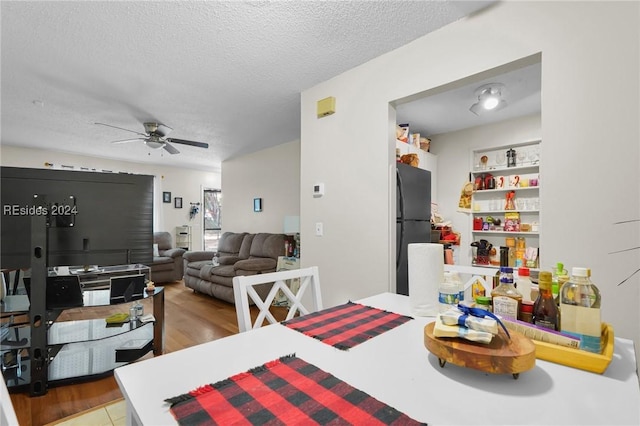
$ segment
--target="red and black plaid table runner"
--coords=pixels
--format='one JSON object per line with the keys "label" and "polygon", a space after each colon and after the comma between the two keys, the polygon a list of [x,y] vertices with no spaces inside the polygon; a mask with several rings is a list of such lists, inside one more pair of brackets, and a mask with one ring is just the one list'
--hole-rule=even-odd
{"label": "red and black plaid table runner", "polygon": [[339,349],[346,350],[402,324],[413,318],[356,303],[348,302],[348,303],[291,319],[281,323],[284,325]]}
{"label": "red and black plaid table runner", "polygon": [[389,406],[292,354],[214,384],[204,386],[189,393],[165,400],[173,405],[170,410],[180,425],[233,425],[237,424],[266,425],[301,425],[316,424],[349,425],[418,425],[422,424]]}

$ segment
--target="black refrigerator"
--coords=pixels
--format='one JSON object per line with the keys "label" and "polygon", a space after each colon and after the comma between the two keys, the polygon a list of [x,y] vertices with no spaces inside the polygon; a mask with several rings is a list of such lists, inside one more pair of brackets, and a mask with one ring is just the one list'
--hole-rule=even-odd
{"label": "black refrigerator", "polygon": [[396,286],[398,294],[408,295],[409,291],[408,284],[408,244],[415,243],[431,243],[431,172],[404,164],[398,162],[397,169],[396,212],[396,265],[397,271]]}

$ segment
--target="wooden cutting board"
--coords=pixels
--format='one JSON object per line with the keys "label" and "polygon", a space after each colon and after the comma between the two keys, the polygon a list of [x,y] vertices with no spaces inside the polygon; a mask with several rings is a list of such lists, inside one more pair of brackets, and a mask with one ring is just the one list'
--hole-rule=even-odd
{"label": "wooden cutting board", "polygon": [[535,366],[536,350],[534,343],[528,338],[520,333],[510,330],[511,340],[501,329],[499,334],[493,337],[491,343],[487,344],[478,343],[460,338],[440,338],[433,335],[435,321],[426,325],[424,329],[424,343],[426,348],[439,359],[441,368],[448,362],[460,366],[479,370],[484,372],[500,374],[512,374],[516,379],[519,373],[530,370]]}

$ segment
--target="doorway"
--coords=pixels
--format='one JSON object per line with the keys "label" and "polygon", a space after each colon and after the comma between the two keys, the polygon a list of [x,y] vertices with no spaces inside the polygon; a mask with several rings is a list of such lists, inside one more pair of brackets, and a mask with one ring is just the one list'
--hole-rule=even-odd
{"label": "doorway", "polygon": [[221,190],[215,189],[205,189],[203,193],[203,206],[204,204],[203,225],[203,246],[205,251],[216,251],[221,234],[222,206],[222,194]]}

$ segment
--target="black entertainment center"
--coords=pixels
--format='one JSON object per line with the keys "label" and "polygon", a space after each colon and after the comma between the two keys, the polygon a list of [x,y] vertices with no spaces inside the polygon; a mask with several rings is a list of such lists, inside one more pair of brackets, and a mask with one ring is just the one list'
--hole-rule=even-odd
{"label": "black entertainment center", "polygon": [[[4,270],[29,271],[30,290],[28,305],[29,320],[27,345],[29,369],[29,386],[31,395],[41,395],[47,392],[50,377],[49,368],[61,347],[48,341],[48,330],[53,326],[60,311],[47,308],[47,280],[49,267],[68,265],[99,265],[148,264],[152,261],[153,233],[153,176],[113,173],[82,172],[61,170],[2,167],[0,172],[2,209],[0,259],[0,267]],[[3,316],[9,313],[3,305]],[[2,347],[3,355],[7,348]],[[18,352],[19,348],[9,349]],[[93,350],[90,344],[87,350]]]}

